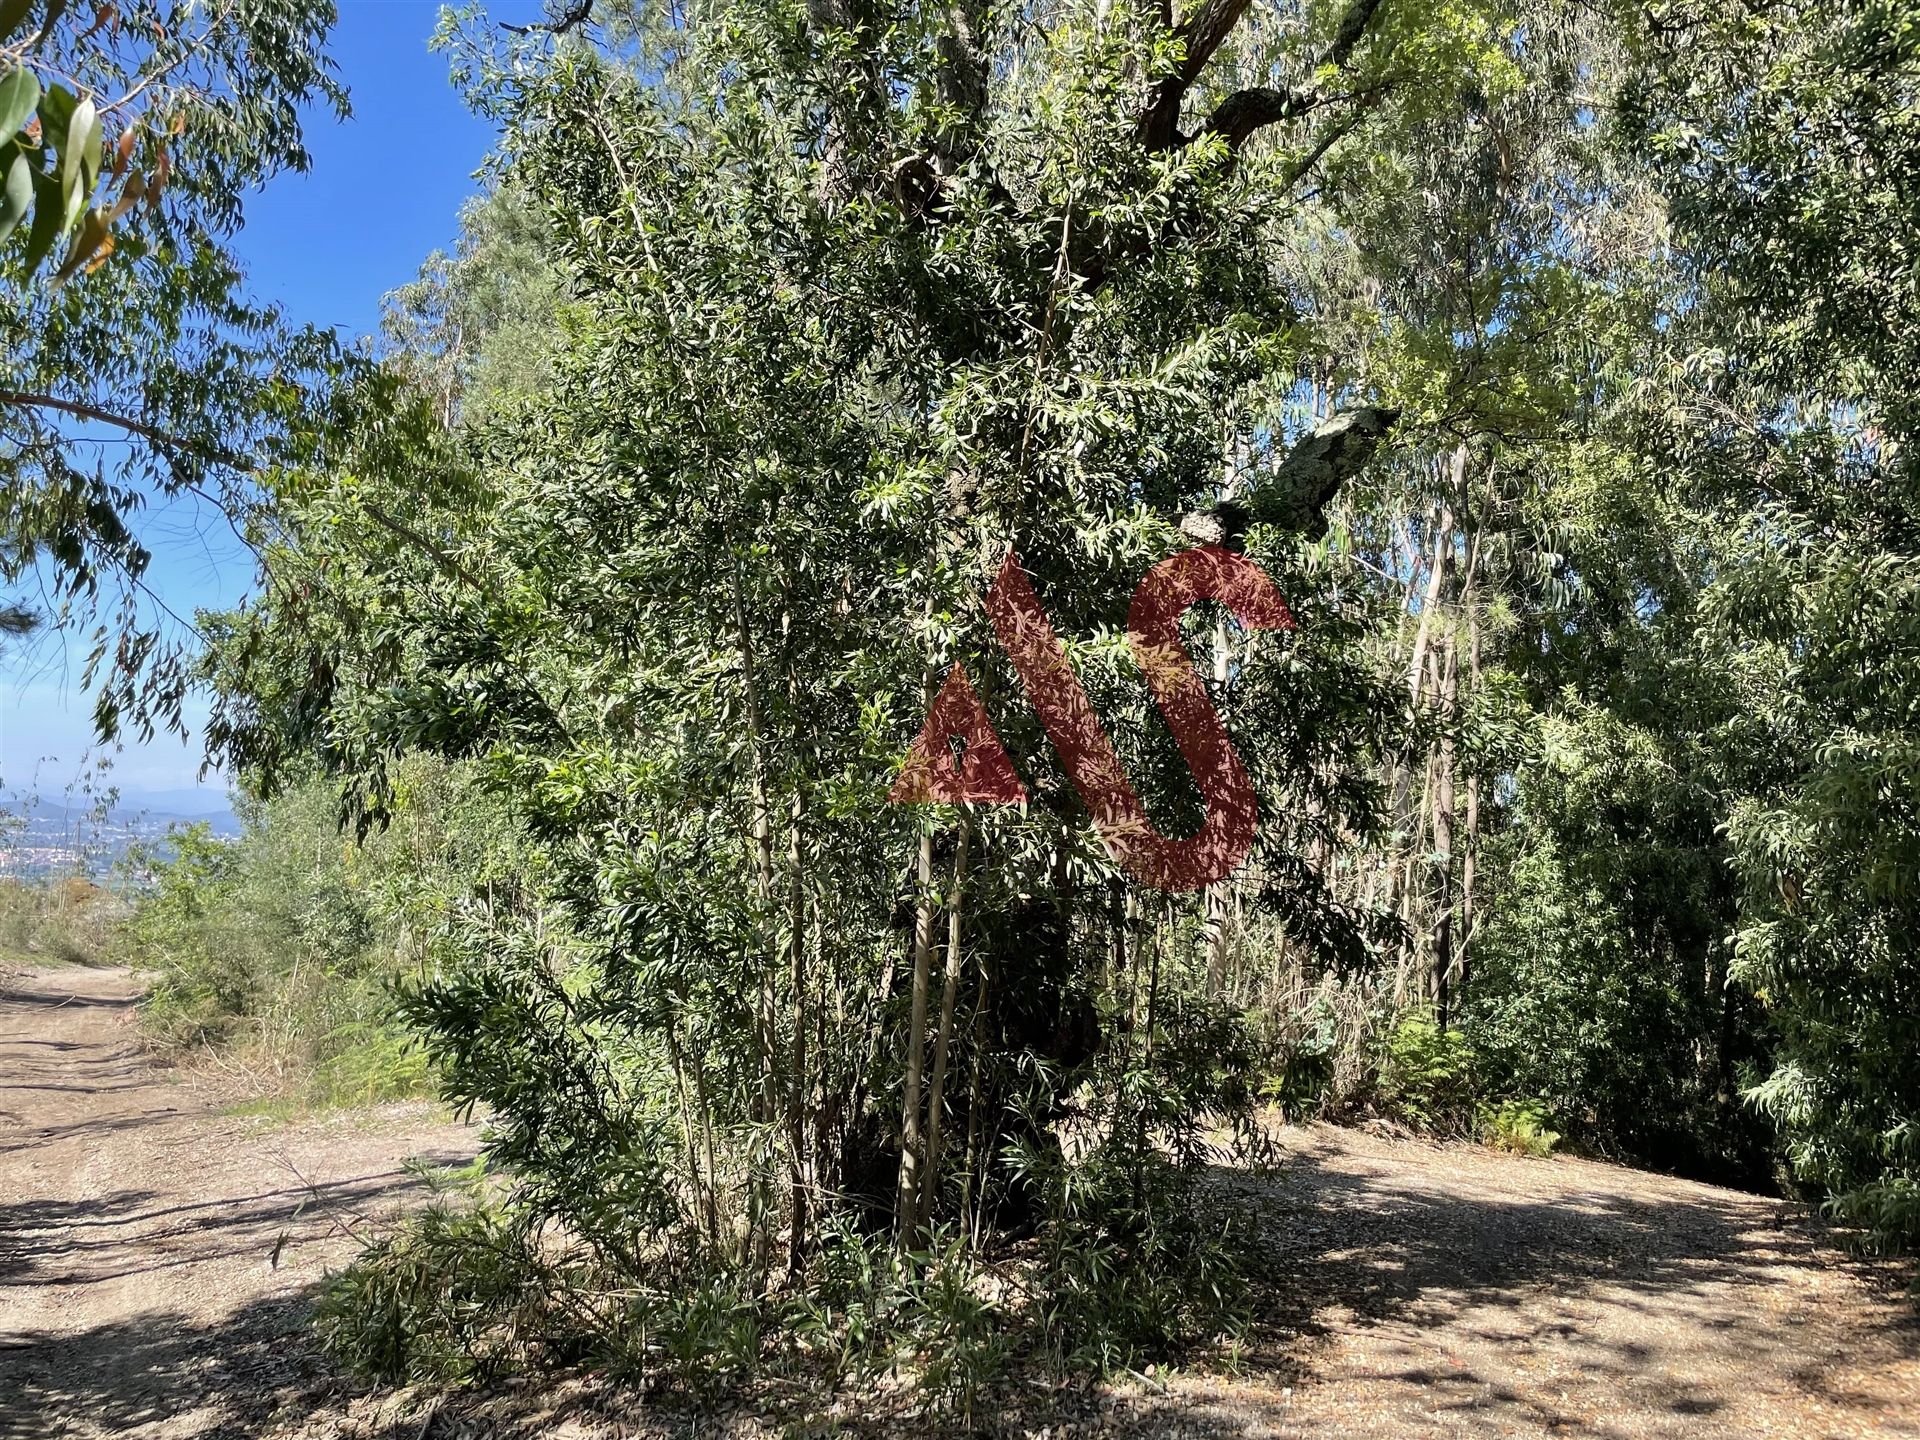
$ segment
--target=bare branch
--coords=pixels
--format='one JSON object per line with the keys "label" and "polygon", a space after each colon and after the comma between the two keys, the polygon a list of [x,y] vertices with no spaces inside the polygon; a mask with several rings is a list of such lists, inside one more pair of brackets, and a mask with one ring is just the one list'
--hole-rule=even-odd
{"label": "bare branch", "polygon": [[1137,132],[1145,147],[1154,151],[1172,149],[1184,142],[1178,130],[1179,113],[1185,94],[1249,8],[1252,0],[1202,0],[1201,6],[1175,28],[1175,36],[1184,43],[1184,55],[1177,68],[1154,84],[1140,117]]}
{"label": "bare branch", "polygon": [[500,21],[500,28],[515,34],[527,35],[535,33],[545,33],[563,35],[586,24],[591,16],[593,0],[574,0],[560,15],[551,20],[518,25]]}

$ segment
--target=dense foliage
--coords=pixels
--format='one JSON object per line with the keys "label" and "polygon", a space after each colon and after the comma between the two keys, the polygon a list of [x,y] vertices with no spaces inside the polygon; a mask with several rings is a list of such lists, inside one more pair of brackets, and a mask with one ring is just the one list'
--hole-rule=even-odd
{"label": "dense foliage", "polygon": [[[487,1116],[486,1161],[336,1283],[323,1322],[336,1353],[384,1376],[462,1373],[587,1355],[708,1394],[776,1354],[849,1372],[911,1360],[932,1393],[964,1409],[1011,1351],[1113,1366],[1230,1328],[1243,1296],[1234,1209],[1209,1164],[1258,1158],[1257,1103],[1297,1116],[1372,1109],[1530,1154],[1564,1143],[1725,1181],[1800,1188],[1886,1246],[1920,1241],[1914,930],[1915,483],[1908,331],[1919,20],[1896,4],[1414,5],[895,4],[602,5],[508,32],[474,9],[443,20],[458,82],[502,131],[487,195],[391,307],[378,365],[321,357],[308,386],[229,396],[279,463],[246,472],[262,598],[203,624],[214,747],[258,795],[289,791],[239,851],[188,843],[139,919],[176,1014],[223,1025],[289,989],[305,955],[419,1045],[444,1093]],[[1260,842],[1238,873],[1189,895],[1143,888],[1111,858],[986,620],[986,586],[1015,549],[1155,824],[1191,834],[1204,804],[1125,644],[1128,599],[1148,567],[1200,540],[1242,550],[1279,584],[1298,628],[1254,635],[1211,608],[1187,616],[1186,645],[1259,791]],[[969,676],[1029,791],[1020,807],[885,802],[927,703],[956,664]],[[60,303],[103,327],[121,248]],[[306,867],[325,783],[352,840]],[[169,404],[193,398],[147,354],[129,360]],[[987,1284],[986,1256],[1015,1259],[1019,1283]]]}
{"label": "dense foliage", "polygon": [[443,764],[420,758],[403,767],[394,791],[394,823],[362,845],[340,835],[332,786],[311,781],[264,803],[247,803],[240,837],[216,837],[204,823],[174,830],[165,840],[133,849],[121,866],[141,898],[119,935],[122,954],[154,977],[141,1009],[148,1034],[167,1048],[218,1043],[268,1099],[283,1103],[365,1103],[427,1090],[426,1056],[397,1022],[389,986],[431,962],[452,910],[526,865],[512,830]]}

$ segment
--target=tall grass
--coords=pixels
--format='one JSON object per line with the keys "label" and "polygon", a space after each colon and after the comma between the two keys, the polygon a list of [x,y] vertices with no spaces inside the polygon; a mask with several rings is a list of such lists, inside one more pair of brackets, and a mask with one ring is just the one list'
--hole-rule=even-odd
{"label": "tall grass", "polygon": [[129,913],[127,900],[81,877],[61,877],[44,880],[0,879],[0,961],[31,964],[98,964],[109,958],[116,927]]}
{"label": "tall grass", "polygon": [[397,818],[392,826],[360,843],[339,831],[334,793],[325,783],[309,784],[262,805],[242,801],[243,833],[231,840],[215,836],[203,825],[185,827],[133,858],[152,878],[120,934],[125,955],[153,978],[140,1015],[155,1044],[178,1051],[211,1047],[269,1100],[308,1105],[362,1104],[414,1095],[430,1088],[425,1057],[396,1021],[391,982],[430,966],[446,911],[513,866],[511,829],[472,798],[454,768],[421,760],[402,767],[396,782]]}

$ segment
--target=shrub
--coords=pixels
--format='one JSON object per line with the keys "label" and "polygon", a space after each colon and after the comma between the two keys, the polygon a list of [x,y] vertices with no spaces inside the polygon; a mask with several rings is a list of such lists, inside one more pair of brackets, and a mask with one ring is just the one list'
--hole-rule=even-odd
{"label": "shrub", "polygon": [[0,880],[0,956],[41,964],[91,964],[106,958],[113,926],[127,909],[124,899],[82,877],[69,876],[36,883],[17,879]]}
{"label": "shrub", "polygon": [[1463,1135],[1470,1131],[1475,1115],[1475,1054],[1469,1042],[1457,1031],[1441,1028],[1430,1014],[1414,1013],[1401,1020],[1386,1040],[1379,1078],[1379,1097],[1383,1110],[1416,1129],[1436,1134]]}
{"label": "shrub", "polygon": [[333,1359],[352,1372],[387,1384],[483,1377],[524,1364],[541,1341],[552,1342],[557,1314],[551,1302],[556,1279],[522,1231],[498,1209],[476,1198],[459,1201],[441,1197],[410,1216],[329,1280],[317,1306],[316,1326],[321,1345]]}
{"label": "shrub", "polygon": [[1479,1121],[1480,1137],[1485,1144],[1510,1153],[1538,1157],[1550,1156],[1562,1137],[1559,1133],[1549,1127],[1549,1115],[1543,1102],[1535,1100],[1508,1100],[1481,1107]]}
{"label": "shrub", "polygon": [[1909,1176],[1894,1174],[1861,1184],[1857,1188],[1828,1197],[1823,1207],[1827,1214],[1855,1231],[1852,1241],[1856,1248],[1870,1254],[1910,1254],[1920,1249],[1920,1182]]}
{"label": "shrub", "polygon": [[148,1035],[164,1047],[227,1046],[271,1088],[311,1105],[365,1104],[417,1094],[430,1088],[427,1054],[399,1022],[392,982],[429,964],[445,916],[468,902],[472,889],[513,868],[514,832],[473,796],[456,766],[414,759],[396,771],[394,824],[358,843],[340,833],[332,788],[316,782],[264,804],[243,804],[244,832],[235,839],[216,838],[204,825],[177,828],[160,844],[135,853],[130,863],[148,875],[148,887],[121,931],[122,952],[154,976],[140,1013]]}
{"label": "shrub", "polygon": [[788,1324],[806,1349],[828,1359],[838,1380],[865,1379],[899,1368],[911,1373],[930,1408],[969,1420],[980,1393],[1002,1374],[1013,1352],[1016,1317],[987,1293],[978,1258],[958,1228],[943,1227],[918,1251],[902,1252],[885,1236],[865,1235],[838,1219],[827,1227],[809,1286],[796,1298]]}

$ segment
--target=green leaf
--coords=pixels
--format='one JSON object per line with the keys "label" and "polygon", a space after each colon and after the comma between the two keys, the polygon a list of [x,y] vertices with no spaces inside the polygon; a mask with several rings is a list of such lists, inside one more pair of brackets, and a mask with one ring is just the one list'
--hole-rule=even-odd
{"label": "green leaf", "polygon": [[40,84],[32,71],[20,66],[0,79],[0,137],[12,138],[25,125],[37,106],[40,96]]}
{"label": "green leaf", "polygon": [[91,175],[97,174],[100,158],[96,133],[100,127],[94,104],[84,99],[77,102],[69,119],[59,151],[58,173],[64,190],[70,195],[76,189],[85,194],[91,191]]}
{"label": "green leaf", "polygon": [[63,85],[57,83],[43,91],[37,107],[42,127],[42,144],[50,149],[58,149],[69,132],[71,119],[79,102],[77,96]]}
{"label": "green leaf", "polygon": [[0,0],[0,44],[9,41],[26,20],[31,11],[33,0]]}
{"label": "green leaf", "polygon": [[34,212],[24,262],[24,271],[29,277],[49,253],[64,228],[65,196],[58,181],[50,174],[34,168],[30,176],[34,190]]}
{"label": "green leaf", "polygon": [[82,190],[90,196],[98,178],[104,158],[104,140],[103,123],[91,102],[87,100],[76,114],[76,125],[83,114],[88,118],[87,131],[80,145],[79,154],[83,178]]}
{"label": "green leaf", "polygon": [[25,154],[16,146],[10,144],[0,151],[0,156],[11,156],[0,161],[5,165],[4,189],[0,189],[0,241],[7,239],[29,211],[32,198],[32,168]]}

